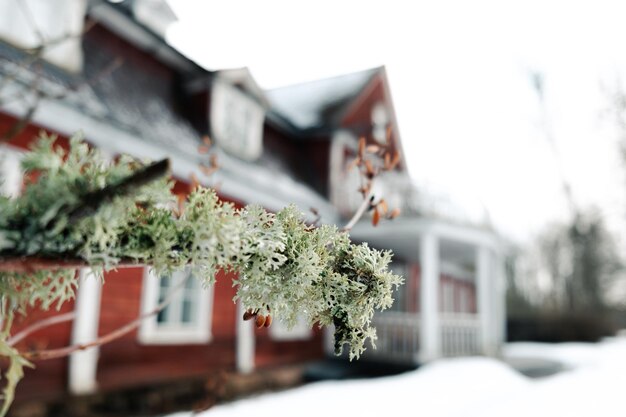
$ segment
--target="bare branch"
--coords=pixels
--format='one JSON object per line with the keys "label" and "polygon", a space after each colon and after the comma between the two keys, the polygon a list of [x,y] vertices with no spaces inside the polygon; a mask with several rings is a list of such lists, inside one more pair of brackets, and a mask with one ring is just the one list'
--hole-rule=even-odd
{"label": "bare branch", "polygon": [[130,194],[138,188],[151,182],[167,174],[170,169],[169,159],[163,159],[163,160],[153,163],[129,176],[117,184],[111,185],[104,188],[86,194],[81,197],[78,204],[69,212],[68,217],[69,224],[73,224],[86,217],[92,215],[104,204],[116,197]]}
{"label": "bare branch", "polygon": [[104,345],[122,337],[139,327],[142,321],[159,313],[170,304],[174,296],[186,283],[190,276],[183,280],[176,286],[170,290],[164,300],[152,310],[140,315],[134,320],[120,327],[105,335],[99,337],[93,341],[88,343],[71,345],[61,348],[37,351],[25,352],[22,355],[29,360],[47,360],[60,358],[68,356],[73,352],[85,350],[94,347]]}
{"label": "bare branch", "polygon": [[[94,266],[94,263],[88,264],[85,260],[77,258],[45,258],[33,256],[21,256],[19,257],[0,257],[0,272],[15,272],[30,273],[38,271],[47,270],[52,271],[62,269],[77,269]],[[113,267],[117,268],[140,267],[147,265],[132,259],[123,259]]]}
{"label": "bare branch", "polygon": [[361,204],[356,211],[353,216],[348,222],[341,230],[346,232],[351,230],[354,226],[371,206],[374,199],[374,196],[370,188],[370,190],[364,198]]}
{"label": "bare branch", "polygon": [[31,334],[43,328],[73,320],[76,316],[75,311],[51,317],[38,321],[27,327],[13,336],[6,341],[9,346],[14,346],[22,340]]}
{"label": "bare branch", "polygon": [[18,6],[21,10],[23,15],[28,20],[29,24],[37,37],[38,37],[40,44],[43,45],[47,42],[43,34],[37,24],[31,9],[30,8],[27,3],[27,1],[21,0],[13,0]]}

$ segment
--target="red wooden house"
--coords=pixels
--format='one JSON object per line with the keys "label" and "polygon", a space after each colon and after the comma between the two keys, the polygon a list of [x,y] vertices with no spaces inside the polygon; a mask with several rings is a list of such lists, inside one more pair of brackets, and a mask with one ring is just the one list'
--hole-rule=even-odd
{"label": "red wooden house", "polygon": [[[371,143],[386,140],[387,131],[391,132],[390,146],[401,152],[401,144],[384,67],[270,91],[260,90],[246,69],[209,72],[164,42],[163,29],[174,17],[163,3],[145,0],[127,0],[121,3],[50,0],[56,6],[35,15],[41,32],[55,35],[82,29],[89,20],[90,28],[79,38],[73,38],[49,49],[34,66],[23,49],[39,43],[15,2],[0,2],[0,85],[10,77],[11,82],[0,88],[0,134],[19,131],[1,151],[5,193],[18,193],[21,182],[18,167],[19,154],[43,128],[60,135],[60,142],[81,129],[89,142],[112,155],[126,153],[143,158],[170,158],[177,182],[175,192],[187,193],[192,174],[206,185],[216,186],[222,199],[240,204],[257,203],[273,211],[293,202],[305,211],[316,207],[324,222],[337,223],[349,216],[360,202],[355,175],[344,170],[356,150],[358,138],[365,135]],[[502,340],[503,304],[501,256],[498,237],[488,229],[441,220],[422,209],[422,198],[410,183],[404,159],[397,168],[376,183],[391,206],[401,207],[406,215],[374,230],[365,219],[353,229],[352,237],[396,252],[395,266],[407,279],[391,312],[377,316],[380,349],[369,353],[368,358],[412,363],[451,354],[494,353]],[[206,375],[222,370],[243,372],[323,358],[325,333],[303,327],[288,331],[278,322],[268,329],[254,330],[231,300],[234,294],[229,276],[219,276],[213,288],[200,289],[194,281],[161,314],[145,321],[137,331],[97,349],[74,353],[70,358],[38,363],[19,386],[17,401],[56,400],[66,395],[110,391]],[[34,334],[24,345],[55,347],[87,342],[136,318],[143,311],[150,311],[180,276],[156,277],[146,268],[130,268],[108,273],[104,287],[84,274],[75,302],[65,305],[62,311],[77,311],[76,321]],[[196,151],[207,133],[213,140],[221,169],[209,178],[198,167],[208,156]],[[36,107],[23,130],[15,127],[35,102]],[[30,314],[21,325],[51,313]]]}

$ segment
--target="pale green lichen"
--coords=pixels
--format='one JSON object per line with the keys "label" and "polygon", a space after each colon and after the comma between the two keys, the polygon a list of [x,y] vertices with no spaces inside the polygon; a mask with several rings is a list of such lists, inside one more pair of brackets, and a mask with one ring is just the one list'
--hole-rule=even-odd
{"label": "pale green lichen", "polygon": [[[350,345],[350,359],[361,356],[366,339],[375,339],[375,331],[370,325],[374,310],[388,308],[392,302],[391,293],[403,280],[388,270],[391,253],[370,248],[367,244],[354,245],[346,234],[333,226],[310,227],[296,207],[290,206],[273,215],[257,205],[236,209],[231,203],[222,203],[212,189],[199,188],[189,195],[181,215],[175,213],[170,179],[162,179],[140,188],[130,196],[117,197],[103,206],[93,215],[74,223],[68,220],[68,209],[76,205],[85,194],[117,183],[145,165],[125,155],[112,162],[77,138],[72,139],[68,150],[54,146],[54,138],[44,136],[22,162],[27,177],[38,176],[17,199],[0,198],[0,257],[32,255],[54,258],[80,258],[99,272],[114,267],[122,258],[152,265],[161,274],[188,267],[208,285],[213,282],[216,270],[222,269],[236,272],[237,297],[245,308],[274,316],[293,326],[302,316],[312,325],[335,325],[335,350],[340,353],[344,344]],[[0,291],[4,316],[34,305],[46,309],[60,305],[72,297],[77,284],[77,277],[73,269],[32,273],[0,272]],[[6,344],[8,329],[0,344],[0,354],[8,357],[13,365],[12,381],[18,380],[20,363],[13,348]]]}

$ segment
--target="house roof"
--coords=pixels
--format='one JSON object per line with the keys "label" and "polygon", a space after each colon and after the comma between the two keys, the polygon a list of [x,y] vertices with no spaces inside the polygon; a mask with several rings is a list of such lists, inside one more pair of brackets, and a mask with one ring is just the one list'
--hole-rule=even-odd
{"label": "house roof", "polygon": [[346,108],[358,95],[374,76],[380,72],[381,68],[374,68],[366,70],[324,79],[268,90],[266,94],[274,112],[281,116],[297,129],[304,131],[325,128],[337,127]]}
{"label": "house roof", "polygon": [[127,0],[120,3],[113,3],[103,0],[94,0],[89,4],[88,15],[93,19],[141,49],[149,53],[156,58],[182,72],[199,74],[211,72],[198,64],[192,59],[167,43],[163,36],[152,27],[138,19],[133,12],[134,1]]}

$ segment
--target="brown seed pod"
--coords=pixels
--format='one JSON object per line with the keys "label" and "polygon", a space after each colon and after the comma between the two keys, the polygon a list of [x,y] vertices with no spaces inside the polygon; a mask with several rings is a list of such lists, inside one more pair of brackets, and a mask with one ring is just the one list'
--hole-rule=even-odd
{"label": "brown seed pod", "polygon": [[369,193],[371,186],[371,185],[372,184],[368,183],[358,189],[358,190],[363,196],[364,197]]}
{"label": "brown seed pod", "polygon": [[200,185],[200,183],[198,178],[193,171],[190,175],[190,181],[192,189],[193,190],[197,189]]}
{"label": "brown seed pod", "polygon": [[272,316],[268,314],[266,317],[264,325],[266,328],[271,326],[272,322]]}
{"label": "brown seed pod", "polygon": [[363,158],[364,153],[365,149],[366,141],[365,137],[360,137],[358,147],[358,154],[359,158]]}
{"label": "brown seed pod", "polygon": [[392,160],[391,161],[389,169],[390,170],[394,169],[396,167],[400,160],[400,154],[396,151]]}
{"label": "brown seed pod", "polygon": [[259,329],[263,327],[266,321],[266,317],[265,316],[261,314],[257,314],[256,317],[255,323],[257,328],[259,328]]}
{"label": "brown seed pod", "polygon": [[385,170],[389,170],[391,165],[390,155],[389,153],[385,153],[384,158],[384,166]]}
{"label": "brown seed pod", "polygon": [[381,199],[378,204],[378,207],[383,215],[387,214],[388,210],[388,206],[385,200],[383,199]]}
{"label": "brown seed pod", "polygon": [[256,315],[251,311],[253,310],[247,310],[243,315],[243,320],[246,321],[250,320]]}
{"label": "brown seed pod", "polygon": [[377,208],[375,208],[374,211],[372,219],[372,222],[373,226],[377,226],[380,220],[380,214]]}
{"label": "brown seed pod", "polygon": [[217,172],[218,167],[214,166],[208,167],[204,165],[200,165],[199,167],[201,171],[202,171],[204,175],[208,176],[212,175],[216,170]]}
{"label": "brown seed pod", "polygon": [[388,216],[389,219],[391,220],[399,216],[400,212],[401,212],[400,208],[394,208]]}

